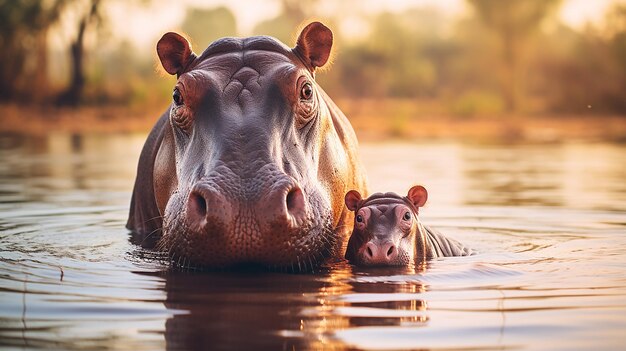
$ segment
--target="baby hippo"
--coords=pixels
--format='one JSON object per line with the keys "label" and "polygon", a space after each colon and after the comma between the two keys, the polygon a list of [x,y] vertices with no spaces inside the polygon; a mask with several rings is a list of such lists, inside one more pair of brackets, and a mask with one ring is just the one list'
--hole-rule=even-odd
{"label": "baby hippo", "polygon": [[407,196],[403,197],[391,192],[374,194],[366,199],[362,199],[360,193],[354,190],[349,191],[345,196],[345,203],[348,209],[355,212],[354,228],[347,247],[346,258],[353,264],[365,266],[404,266],[414,262],[424,261],[435,257],[450,256],[463,256],[472,254],[471,250],[455,240],[447,238],[440,233],[422,225],[418,217],[418,210],[426,203],[428,195],[425,187],[417,185],[411,188],[408,192]]}

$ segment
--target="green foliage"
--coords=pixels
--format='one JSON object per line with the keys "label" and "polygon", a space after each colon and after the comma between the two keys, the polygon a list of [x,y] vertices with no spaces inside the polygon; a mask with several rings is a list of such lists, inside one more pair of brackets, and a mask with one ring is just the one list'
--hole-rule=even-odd
{"label": "green foliage", "polygon": [[536,79],[529,86],[531,94],[541,96],[545,101],[547,111],[561,113],[622,114],[626,113],[626,101],[624,97],[626,92],[626,25],[619,26],[620,21],[626,24],[626,5],[622,5],[609,12],[609,24],[614,23],[605,31],[589,28],[581,33],[562,26],[558,27],[553,33],[544,36],[541,46],[544,50],[536,55],[533,64],[537,71]]}
{"label": "green foliage", "polygon": [[84,102],[90,104],[116,104],[137,107],[142,106],[165,106],[171,98],[172,89],[176,79],[170,76],[164,77],[158,75],[154,66],[154,57],[142,55],[129,41],[122,41],[116,50],[105,50],[93,52],[90,68],[87,74],[88,80],[84,98]]}
{"label": "green foliage", "polygon": [[[440,56],[452,48],[441,40],[441,29],[438,25],[441,16],[435,11],[428,9],[416,9],[400,15],[383,12],[374,19],[370,34],[365,39],[348,46],[340,52],[340,57],[329,74],[338,74],[342,83],[349,85],[350,89],[344,89],[346,95],[356,97],[422,97],[435,96],[447,61]],[[434,27],[423,27],[419,23],[431,23]]]}
{"label": "green foliage", "polygon": [[504,102],[500,95],[488,91],[472,90],[462,94],[450,104],[450,109],[453,114],[464,117],[470,117],[483,115],[488,116],[498,115],[503,113],[505,108]]}
{"label": "green foliage", "polygon": [[186,16],[182,24],[181,28],[192,40],[196,50],[200,52],[206,48],[211,43],[215,40],[223,37],[236,36],[237,34],[235,17],[231,11],[224,7],[220,7],[212,9],[191,8],[187,10]]}
{"label": "green foliage", "polygon": [[393,109],[392,115],[387,118],[391,119],[390,121],[390,136],[396,138],[402,138],[410,136],[410,121],[412,112],[410,107],[400,103],[395,109]]}
{"label": "green foliage", "polygon": [[469,0],[478,16],[492,31],[498,38],[500,60],[497,67],[494,67],[499,78],[501,90],[506,103],[506,109],[511,112],[520,110],[520,102],[523,98],[523,76],[522,72],[526,69],[528,45],[533,36],[540,28],[542,22],[559,4],[561,0]]}
{"label": "green foliage", "polygon": [[[427,101],[438,106],[438,110],[464,117],[507,114],[570,113],[582,114],[597,113],[626,115],[626,4],[617,4],[609,12],[603,25],[576,30],[560,24],[555,15],[561,0],[466,0],[471,10],[465,17],[453,20],[434,8],[419,7],[403,11],[361,15],[367,32],[357,38],[347,37],[342,32],[346,13],[337,13],[322,20],[334,31],[336,57],[330,69],[319,72],[316,78],[331,96],[369,100],[390,98],[394,101]],[[121,42],[118,47],[106,50],[96,47],[88,56],[85,101],[93,103],[117,103],[137,106],[165,103],[169,100],[174,79],[159,77],[154,70],[154,54],[139,51],[128,42]],[[19,90],[28,99],[37,65],[30,53],[41,46],[41,40],[70,0],[35,0],[13,1],[0,0],[0,99],[12,99]],[[198,53],[217,38],[236,35],[236,17],[225,7],[210,9],[189,9],[181,27],[191,38]],[[316,1],[282,0],[282,12],[275,17],[258,24],[253,33],[273,36],[291,46],[297,29],[307,19],[316,18],[321,4]],[[392,133],[400,134],[405,126],[414,116],[426,112],[413,108],[401,111],[386,106],[392,119]],[[359,16],[357,11],[350,16]]]}
{"label": "green foliage", "polygon": [[523,36],[529,32],[538,30],[542,20],[560,4],[561,0],[509,0],[505,1],[497,0],[468,0],[479,16],[487,25],[497,29],[503,36]]}
{"label": "green foliage", "polygon": [[276,38],[288,45],[294,44],[294,40],[293,35],[298,26],[300,26],[307,17],[310,16],[317,1],[313,0],[305,2],[298,0],[282,0],[282,12],[276,17],[272,19],[264,21],[256,25],[254,29],[254,34],[271,36]]}

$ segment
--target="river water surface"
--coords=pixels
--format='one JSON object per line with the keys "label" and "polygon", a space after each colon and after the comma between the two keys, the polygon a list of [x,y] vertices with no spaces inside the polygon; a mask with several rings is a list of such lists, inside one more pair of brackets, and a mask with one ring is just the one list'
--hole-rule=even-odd
{"label": "river water surface", "polygon": [[541,145],[482,145],[447,142],[361,144],[361,150],[373,191],[406,192],[413,183],[426,185],[430,201],[421,212],[422,221],[478,250],[477,256],[437,259],[424,266],[401,269],[357,269],[343,262],[334,263],[316,273],[299,275],[259,272],[194,273],[169,270],[160,254],[141,248],[124,227],[139,153],[146,135],[56,135],[41,137],[0,136],[0,349],[235,349],[239,350],[372,349],[422,349],[469,350],[500,349],[567,350],[580,349],[609,350],[626,348],[626,146],[600,143],[572,143]]}

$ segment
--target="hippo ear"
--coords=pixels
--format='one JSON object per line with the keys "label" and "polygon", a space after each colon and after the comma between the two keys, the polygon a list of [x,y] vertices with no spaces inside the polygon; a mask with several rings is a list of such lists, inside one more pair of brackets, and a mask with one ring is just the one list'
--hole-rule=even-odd
{"label": "hippo ear", "polygon": [[312,22],[305,27],[301,32],[297,40],[297,44],[294,49],[301,57],[312,69],[323,66],[329,59],[333,42],[333,35],[332,31],[320,22]]}
{"label": "hippo ear", "polygon": [[157,42],[157,52],[163,68],[170,74],[175,74],[180,75],[188,64],[196,57],[192,50],[191,45],[188,40],[179,34],[172,32],[168,32]]}
{"label": "hippo ear", "polygon": [[417,185],[411,188],[408,192],[407,198],[408,198],[415,207],[420,208],[418,207],[423,207],[427,200],[428,196],[428,194],[426,190],[423,186]]}
{"label": "hippo ear", "polygon": [[345,203],[347,207],[350,211],[355,211],[358,207],[359,203],[362,199],[360,194],[359,192],[355,190],[350,190],[345,196]]}

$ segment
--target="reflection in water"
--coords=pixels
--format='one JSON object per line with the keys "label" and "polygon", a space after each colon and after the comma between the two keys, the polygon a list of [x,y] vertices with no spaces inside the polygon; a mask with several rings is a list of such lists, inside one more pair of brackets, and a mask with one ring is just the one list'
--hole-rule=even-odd
{"label": "reflection in water", "polygon": [[[289,275],[260,272],[195,273],[167,272],[163,274],[167,295],[165,304],[168,309],[188,312],[173,315],[166,323],[165,337],[168,349],[192,349],[209,347],[216,349],[315,349],[326,348],[343,349],[347,347],[334,337],[334,331],[358,327],[371,326],[414,327],[425,326],[428,320],[426,313],[426,302],[421,299],[393,300],[392,295],[399,294],[418,296],[425,291],[424,285],[418,282],[395,284],[363,282],[351,280],[355,275],[361,274],[342,261],[315,275]],[[393,269],[378,269],[367,273],[391,275],[398,274],[415,274],[415,270]],[[386,296],[386,300],[374,300],[350,301],[346,296]]]}
{"label": "reflection in water", "polygon": [[[464,203],[471,205],[487,204],[492,205],[529,205],[560,206],[564,205],[563,200],[560,196],[546,196],[546,194],[560,193],[561,181],[564,175],[559,165],[563,162],[562,153],[559,149],[546,151],[542,148],[538,150],[527,147],[512,147],[504,150],[485,147],[464,152],[464,160],[467,183],[465,187],[464,198]],[[490,155],[486,159],[485,154]]]}
{"label": "reflection in water", "polygon": [[14,201],[33,205],[50,204],[56,207],[60,205],[67,207],[75,203],[80,206],[99,205],[108,205],[113,204],[127,206],[129,194],[136,167],[137,153],[146,137],[142,135],[87,136],[79,135],[53,134],[48,136],[34,136],[25,138],[11,137],[0,137],[0,146],[6,149],[0,149],[0,193],[3,197],[1,202]]}
{"label": "reflection in water", "polygon": [[421,214],[423,221],[478,250],[477,256],[439,259],[416,267],[385,269],[358,269],[342,261],[331,263],[315,274],[296,275],[251,271],[195,273],[169,270],[160,253],[142,249],[124,227],[137,160],[145,135],[75,135],[57,134],[45,137],[0,136],[0,348],[43,349],[268,349],[291,350],[316,349],[620,349],[626,324],[624,265],[626,258],[626,185],[626,146],[607,144],[502,145],[467,145],[451,143],[400,144],[361,144],[362,152],[373,190],[405,193],[413,183],[426,185],[431,198]]}
{"label": "reflection in water", "polygon": [[[343,308],[339,309],[340,313],[351,316],[349,322],[349,327],[378,326],[407,326],[416,327],[425,326],[428,320],[426,312],[427,307],[426,300],[415,298],[407,300],[397,301],[392,300],[388,301],[372,301],[354,302],[350,304],[350,308]],[[357,282],[353,283],[353,294],[389,294],[392,296],[397,293],[413,295],[417,297],[421,293],[425,292],[425,287],[422,282],[417,281],[412,283],[398,284],[388,284],[381,282],[375,284],[369,283]]]}
{"label": "reflection in water", "polygon": [[[165,304],[167,308],[188,311],[188,314],[175,315],[166,322],[165,340],[169,349],[190,349],[208,347],[219,349],[227,347],[244,350],[261,349],[273,349],[280,350],[303,349],[316,340],[309,340],[307,336],[318,334],[317,329],[330,323],[336,326],[342,321],[335,319],[328,321],[322,310],[313,315],[302,315],[298,309],[307,306],[318,307],[318,293],[330,285],[331,281],[312,279],[307,277],[272,275],[261,273],[179,274],[166,275],[166,286],[167,296]],[[311,327],[317,330],[311,334],[307,332]]]}

